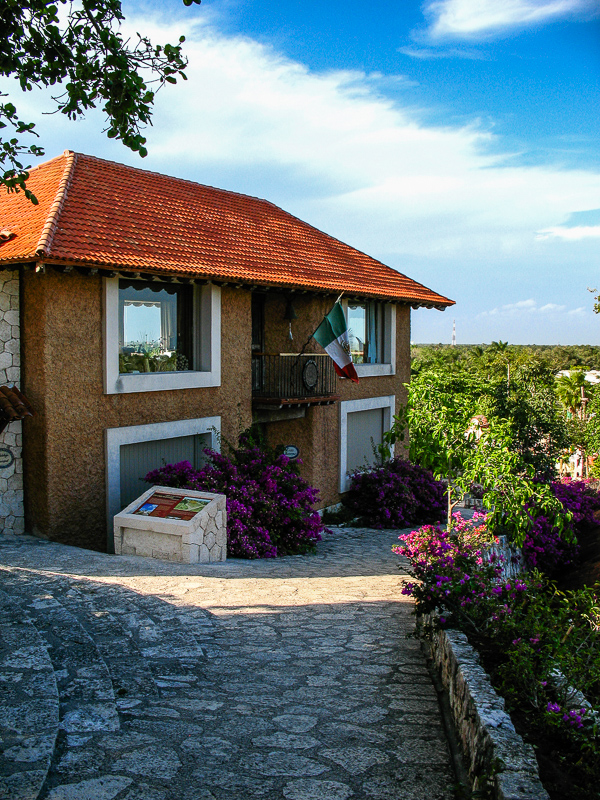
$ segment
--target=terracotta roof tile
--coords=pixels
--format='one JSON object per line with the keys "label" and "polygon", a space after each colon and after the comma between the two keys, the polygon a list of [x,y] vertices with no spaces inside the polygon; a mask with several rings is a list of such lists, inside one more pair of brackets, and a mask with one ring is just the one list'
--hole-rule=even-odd
{"label": "terracotta roof tile", "polygon": [[451,305],[451,301],[363,253],[318,230],[267,201],[67,151],[62,155],[31,170],[28,185],[40,202],[33,207],[21,194],[0,193],[0,228],[17,233],[14,238],[0,242],[0,262],[43,260],[126,270],[210,278],[262,285],[304,288],[394,299],[440,307]]}
{"label": "terracotta roof tile", "polygon": [[0,386],[0,432],[4,430],[10,422],[24,419],[27,416],[34,416],[33,409],[25,396],[14,386]]}

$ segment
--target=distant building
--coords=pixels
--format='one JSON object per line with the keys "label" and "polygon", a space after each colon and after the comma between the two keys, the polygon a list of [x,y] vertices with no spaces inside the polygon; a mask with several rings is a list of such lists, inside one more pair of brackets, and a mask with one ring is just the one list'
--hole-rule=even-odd
{"label": "distant building", "polygon": [[[600,383],[600,370],[590,370],[585,372],[584,379],[590,383],[595,384]],[[564,376],[568,377],[571,375],[572,369],[565,370],[561,370],[555,374],[558,377]]]}

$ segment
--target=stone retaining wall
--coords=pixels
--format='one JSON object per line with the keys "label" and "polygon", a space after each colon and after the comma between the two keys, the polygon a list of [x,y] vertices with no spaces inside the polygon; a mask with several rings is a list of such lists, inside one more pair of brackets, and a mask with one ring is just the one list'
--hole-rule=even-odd
{"label": "stone retaining wall", "polygon": [[[0,529],[9,534],[24,533],[23,474],[22,447],[22,421],[10,423],[0,435],[0,465],[4,464],[12,455],[12,463],[4,467],[0,466]],[[19,308],[20,292],[19,271],[15,270],[0,272],[0,385],[14,384],[20,389],[21,372],[20,366],[20,312]]]}
{"label": "stone retaining wall", "polygon": [[496,562],[500,561],[502,568],[502,578],[506,580],[514,578],[523,573],[523,558],[521,549],[510,545],[509,544],[506,536],[500,536],[498,543],[485,548],[483,552],[483,557],[489,561],[496,560]]}
{"label": "stone retaining wall", "polygon": [[539,779],[537,763],[533,749],[517,733],[504,705],[504,699],[497,694],[491,685],[489,677],[479,663],[479,657],[463,633],[453,630],[437,630],[432,633],[431,654],[440,673],[443,684],[448,693],[454,724],[463,750],[474,789],[482,789],[490,779],[493,800],[550,800]]}

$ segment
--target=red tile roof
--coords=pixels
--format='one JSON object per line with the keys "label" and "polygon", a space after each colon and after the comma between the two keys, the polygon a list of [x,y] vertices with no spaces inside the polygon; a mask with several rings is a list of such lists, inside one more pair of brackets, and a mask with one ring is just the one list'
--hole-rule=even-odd
{"label": "red tile roof", "polygon": [[32,407],[24,394],[22,394],[16,386],[5,386],[0,386],[0,433],[4,430],[10,422],[23,419],[27,416],[34,416],[34,412]]}
{"label": "red tile roof", "polygon": [[361,252],[325,234],[265,200],[234,193],[76,153],[68,152],[31,170],[28,185],[40,202],[34,207],[22,194],[0,192],[0,229],[17,234],[0,242],[0,265],[35,261],[218,280],[246,284],[326,291],[401,300],[417,305],[445,307],[453,302]]}

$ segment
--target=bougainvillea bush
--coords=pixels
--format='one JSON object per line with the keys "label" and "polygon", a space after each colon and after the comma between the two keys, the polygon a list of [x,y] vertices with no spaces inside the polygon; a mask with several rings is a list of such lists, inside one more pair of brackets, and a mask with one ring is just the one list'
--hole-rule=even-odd
{"label": "bougainvillea bush", "polygon": [[553,525],[551,520],[532,505],[528,503],[523,510],[531,517],[533,523],[525,538],[522,550],[528,566],[539,569],[552,576],[556,570],[574,563],[579,552],[576,536],[587,526],[595,524],[594,513],[600,509],[600,494],[585,481],[557,481],[550,484],[552,492],[560,501],[565,511],[571,513],[572,519],[566,530],[561,532]]}
{"label": "bougainvillea bush", "polygon": [[600,494],[591,486],[589,481],[583,480],[579,481],[568,480],[551,482],[552,491],[561,502],[565,510],[573,512],[573,523],[577,530],[581,530],[582,526],[595,524],[594,513],[600,509]]}
{"label": "bougainvillea bush", "polygon": [[[505,699],[509,710],[538,747],[538,758],[553,787],[552,798],[599,798],[597,777],[600,770],[600,588],[561,593],[538,571],[510,579],[502,578],[501,565],[485,552],[490,538],[484,520],[478,519],[470,527],[462,521],[451,532],[429,524],[401,537],[394,551],[408,559],[408,572],[416,579],[405,582],[402,591],[416,600],[418,612],[431,614],[439,627],[457,627],[465,632],[473,646],[478,649],[494,686]],[[569,687],[577,687],[586,698],[586,702]],[[553,771],[558,763],[561,773],[558,778]]]}
{"label": "bougainvillea bush", "polygon": [[364,525],[376,528],[401,528],[411,525],[437,521],[445,515],[445,485],[433,478],[431,471],[399,458],[392,458],[382,466],[368,470],[357,470],[351,474],[351,486],[343,500],[344,506],[357,516]]}
{"label": "bougainvillea bush", "polygon": [[227,453],[219,453],[210,449],[205,450],[208,460],[202,468],[196,470],[186,461],[175,464],[168,464],[147,474],[145,480],[151,484],[192,489],[225,494],[227,498],[228,556],[254,559],[313,552],[323,530],[321,519],[313,507],[318,497],[318,491],[310,486],[299,474],[298,462],[276,453],[262,443],[253,439],[249,433],[240,435],[238,448],[226,444]]}
{"label": "bougainvillea bush", "polygon": [[472,618],[484,618],[500,613],[505,603],[504,595],[521,591],[525,586],[522,581],[501,583],[502,565],[497,557],[485,558],[485,550],[494,540],[487,528],[484,514],[477,514],[471,522],[464,520],[456,513],[451,531],[436,525],[427,525],[399,537],[400,542],[393,551],[409,560],[409,572],[418,580],[404,583],[402,593],[416,598],[420,614],[440,613],[445,621],[451,620],[476,625]]}
{"label": "bougainvillea bush", "polygon": [[579,551],[579,547],[571,525],[561,533],[547,516],[538,513],[536,509],[526,505],[523,513],[529,513],[533,523],[525,536],[522,551],[526,563],[529,568],[536,568],[551,576],[560,568],[569,566],[576,561]]}

